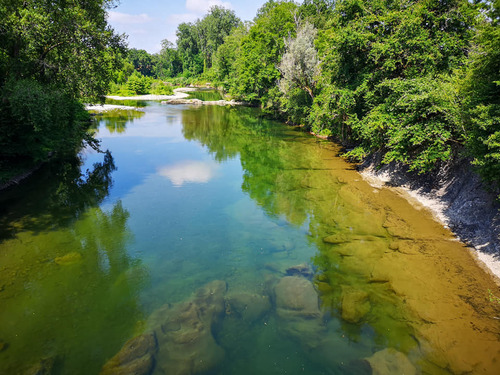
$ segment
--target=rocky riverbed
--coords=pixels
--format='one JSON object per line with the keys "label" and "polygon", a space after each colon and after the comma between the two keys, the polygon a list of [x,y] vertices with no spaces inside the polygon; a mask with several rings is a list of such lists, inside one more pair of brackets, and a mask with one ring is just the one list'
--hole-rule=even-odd
{"label": "rocky riverbed", "polygon": [[[201,287],[187,300],[173,304],[168,303],[153,312],[147,320],[145,332],[129,340],[116,355],[107,362],[102,369],[101,375],[133,374],[138,375],[161,374],[165,373],[179,375],[211,373],[218,370],[225,358],[226,350],[218,342],[225,325],[238,324],[249,326],[257,324],[267,326],[272,319],[276,320],[276,328],[283,339],[299,342],[306,353],[310,353],[312,360],[320,361],[323,366],[334,365],[333,360],[336,356],[326,355],[328,353],[335,353],[337,342],[325,335],[329,315],[320,308],[320,301],[314,285],[310,279],[312,272],[310,266],[304,264],[288,268],[285,274],[268,277],[261,293],[250,293],[246,291],[229,290],[225,281],[215,280]],[[417,369],[407,356],[393,347],[374,352],[371,356],[346,363],[346,368],[358,374],[377,374],[398,373],[412,375],[417,373]],[[341,315],[349,320],[361,321],[370,308],[366,304],[366,295],[360,301],[358,292],[346,289],[342,291],[343,298]]]}

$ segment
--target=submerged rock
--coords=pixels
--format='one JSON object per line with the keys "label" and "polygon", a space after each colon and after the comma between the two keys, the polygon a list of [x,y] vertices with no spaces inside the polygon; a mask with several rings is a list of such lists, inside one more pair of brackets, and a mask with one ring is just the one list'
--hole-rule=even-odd
{"label": "submerged rock", "polygon": [[302,277],[294,276],[286,276],[281,279],[275,287],[276,305],[278,315],[290,315],[296,317],[318,318],[321,314],[319,308],[318,297],[312,283],[308,280]]}
{"label": "submerged rock", "polygon": [[223,361],[225,354],[224,350],[218,345],[212,334],[213,327],[219,323],[224,313],[224,296],[227,287],[224,281],[214,281],[199,289],[190,300],[173,306],[166,305],[153,314],[149,320],[149,325],[156,334],[159,349],[154,374],[170,374],[174,375],[203,373],[214,369]]}
{"label": "submerged rock", "polygon": [[22,374],[24,375],[51,375],[55,360],[53,359],[55,358],[45,358],[28,368],[29,369]]}
{"label": "submerged rock", "polygon": [[215,340],[212,332],[224,314],[224,297],[227,287],[224,281],[213,281],[197,290],[189,300],[173,305],[167,304],[155,311],[149,318],[147,324],[147,333],[129,340],[118,354],[109,361],[102,369],[101,375],[136,375],[157,374],[184,375],[199,374],[214,370],[223,361],[225,353]]}
{"label": "submerged rock", "polygon": [[7,349],[8,348],[8,344],[6,342],[0,341],[0,352],[1,352]]}
{"label": "submerged rock", "polygon": [[226,309],[232,314],[236,314],[243,320],[251,323],[260,319],[271,309],[271,304],[268,296],[246,293],[239,293],[226,297]]}
{"label": "submerged rock", "polygon": [[155,335],[153,333],[149,333],[134,338],[126,342],[120,352],[107,362],[102,369],[100,375],[146,375],[151,373],[154,365],[154,354],[156,354],[157,346]]}
{"label": "submerged rock", "polygon": [[323,339],[323,334],[326,328],[321,318],[321,313],[319,309],[318,297],[312,283],[308,280],[302,277],[294,276],[286,276],[281,279],[275,287],[276,311],[279,319],[278,324],[278,328],[281,333],[298,341],[307,349],[311,349],[317,347]]}
{"label": "submerged rock", "polygon": [[374,355],[366,359],[371,365],[373,375],[388,375],[392,374],[411,375],[416,375],[417,371],[415,367],[404,354],[392,348],[388,348],[374,354]]}
{"label": "submerged rock", "polygon": [[348,322],[353,323],[357,323],[370,311],[371,307],[368,297],[368,295],[365,291],[358,290],[348,286],[342,286],[342,319]]}
{"label": "submerged rock", "polygon": [[82,256],[80,253],[76,252],[72,252],[60,257],[56,257],[54,260],[56,264],[61,265],[69,265],[78,263],[82,260]]}
{"label": "submerged rock", "polygon": [[287,276],[302,276],[308,279],[312,278],[314,274],[312,267],[308,264],[304,263],[295,266],[289,267],[286,271]]}
{"label": "submerged rock", "polygon": [[323,242],[333,244],[342,244],[356,241],[367,242],[376,241],[380,240],[381,236],[371,235],[344,233],[334,234],[323,238]]}

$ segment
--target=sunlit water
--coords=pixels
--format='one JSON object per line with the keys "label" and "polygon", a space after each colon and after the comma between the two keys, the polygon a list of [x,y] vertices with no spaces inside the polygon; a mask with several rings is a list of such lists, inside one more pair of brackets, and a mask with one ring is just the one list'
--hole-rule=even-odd
{"label": "sunlit water", "polygon": [[[87,150],[82,155],[83,165],[49,166],[35,176],[27,185],[1,196],[0,291],[0,374],[32,373],[73,374],[98,374],[105,363],[120,351],[127,340],[150,331],[167,304],[173,309],[194,300],[193,293],[216,279],[227,284],[222,310],[204,333],[211,343],[193,348],[175,344],[178,352],[194,351],[191,365],[161,359],[161,346],[155,356],[154,374],[170,373],[165,368],[185,368],[177,373],[207,372],[217,374],[360,374],[401,372],[437,374],[466,373],[499,374],[499,304],[488,299],[488,290],[498,290],[488,276],[478,268],[466,249],[424,211],[416,210],[392,190],[371,188],[349,165],[337,157],[337,147],[293,128],[262,119],[257,110],[246,108],[167,106],[152,102],[140,111],[115,111],[96,118],[97,137],[109,155]],[[158,326],[164,332],[178,332],[171,319]],[[208,367],[196,367],[195,361],[208,358]],[[286,309],[295,303],[293,288],[297,288],[298,307]],[[289,268],[303,264],[302,275]],[[283,285],[292,279],[292,293]],[[251,301],[242,307],[241,300]]]}

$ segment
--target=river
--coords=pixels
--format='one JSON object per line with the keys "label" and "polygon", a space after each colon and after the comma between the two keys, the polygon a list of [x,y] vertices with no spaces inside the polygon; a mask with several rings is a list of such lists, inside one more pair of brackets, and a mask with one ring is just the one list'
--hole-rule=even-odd
{"label": "river", "polygon": [[[339,157],[338,146],[291,127],[265,119],[253,108],[168,106],[148,101],[140,111],[112,111],[96,117],[95,130],[105,154],[86,149],[73,164],[47,166],[24,185],[0,196],[0,374],[100,374],[113,374],[128,368],[130,373],[177,374],[201,373],[222,374],[466,374],[500,374],[500,304],[496,297],[498,288],[489,275],[479,267],[470,252],[424,210],[415,208],[393,190],[369,186],[352,166]],[[139,353],[130,338],[146,348]]]}

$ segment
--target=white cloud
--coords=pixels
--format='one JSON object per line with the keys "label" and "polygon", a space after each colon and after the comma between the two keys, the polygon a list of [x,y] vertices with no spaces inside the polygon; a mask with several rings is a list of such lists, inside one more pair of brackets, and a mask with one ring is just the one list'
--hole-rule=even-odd
{"label": "white cloud", "polygon": [[136,15],[134,14],[130,14],[112,11],[108,11],[108,19],[110,23],[127,25],[136,24],[145,24],[150,22],[154,19],[145,13]]}
{"label": "white cloud", "polygon": [[180,187],[186,183],[208,183],[214,176],[219,165],[212,161],[202,162],[204,161],[184,161],[174,165],[163,167],[158,170],[158,174],[169,179],[175,187]]}
{"label": "white cloud", "polygon": [[228,9],[233,9],[232,3],[219,0],[186,0],[186,9],[193,12],[200,14],[204,14],[208,11],[210,7],[217,5],[217,6],[221,6]]}
{"label": "white cloud", "polygon": [[192,13],[185,13],[181,14],[173,14],[168,16],[167,19],[167,23],[170,25],[175,25],[176,27],[181,23],[191,22],[195,21],[195,20],[200,17],[196,14]]}

